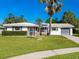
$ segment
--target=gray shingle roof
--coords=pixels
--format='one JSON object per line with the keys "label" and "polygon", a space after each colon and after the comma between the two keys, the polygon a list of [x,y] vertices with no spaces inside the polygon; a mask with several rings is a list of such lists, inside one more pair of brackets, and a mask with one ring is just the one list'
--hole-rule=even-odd
{"label": "gray shingle roof", "polygon": [[[66,28],[75,27],[73,25],[66,23],[54,23],[50,26],[55,27]],[[44,27],[48,27],[50,25],[47,23],[42,23],[43,28]],[[44,26],[43,27],[43,25],[44,25]]]}
{"label": "gray shingle roof", "polygon": [[3,24],[3,26],[29,26],[30,27],[35,26],[33,27],[38,27],[38,25],[31,23],[13,23],[9,24]]}
{"label": "gray shingle roof", "polygon": [[[26,26],[30,27],[35,26],[33,27],[38,27],[38,25],[31,23],[13,23],[11,24],[3,24],[4,28],[6,26]],[[64,28],[68,28],[75,27],[73,25],[66,23],[54,23],[53,22],[52,27],[57,27]],[[45,27],[49,27],[49,24],[47,23],[42,23],[42,26]]]}

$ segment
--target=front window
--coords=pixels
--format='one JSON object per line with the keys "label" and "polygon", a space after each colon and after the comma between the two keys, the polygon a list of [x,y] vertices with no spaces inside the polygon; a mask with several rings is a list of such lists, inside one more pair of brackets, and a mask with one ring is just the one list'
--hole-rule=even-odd
{"label": "front window", "polygon": [[54,28],[56,27],[52,28],[53,31],[58,31],[58,28]]}
{"label": "front window", "polygon": [[44,26],[42,29],[42,32],[46,32],[47,30],[46,26],[45,28]]}
{"label": "front window", "polygon": [[20,27],[15,27],[15,30],[20,30]]}

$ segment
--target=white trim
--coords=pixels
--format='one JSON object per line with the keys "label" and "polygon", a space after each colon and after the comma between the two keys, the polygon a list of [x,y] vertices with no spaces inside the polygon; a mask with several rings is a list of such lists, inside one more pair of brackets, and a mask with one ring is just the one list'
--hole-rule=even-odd
{"label": "white trim", "polygon": [[8,27],[13,26],[22,26],[33,27],[38,27],[38,25],[31,23],[13,23],[9,24],[3,24],[4,27],[10,26]]}
{"label": "white trim", "polygon": [[74,29],[70,28],[70,35],[73,35],[73,30]]}

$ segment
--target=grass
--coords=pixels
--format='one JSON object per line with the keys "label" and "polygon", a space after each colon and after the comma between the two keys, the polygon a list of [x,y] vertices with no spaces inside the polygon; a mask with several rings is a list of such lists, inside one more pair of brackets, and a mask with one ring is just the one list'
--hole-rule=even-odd
{"label": "grass", "polygon": [[47,58],[44,59],[79,59],[79,51],[78,53],[74,53],[62,55],[55,56]]}
{"label": "grass", "polygon": [[35,38],[20,37],[15,36],[17,37],[12,37],[0,36],[0,59],[5,59],[6,58],[15,56],[24,54],[38,51],[49,50],[58,49],[63,48],[74,47],[78,47],[79,45],[61,36],[43,36],[42,39],[44,40],[38,40]]}

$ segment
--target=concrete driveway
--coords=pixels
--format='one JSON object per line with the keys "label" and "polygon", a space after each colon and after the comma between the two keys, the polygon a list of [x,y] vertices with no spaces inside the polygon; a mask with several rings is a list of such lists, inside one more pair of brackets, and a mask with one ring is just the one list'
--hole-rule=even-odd
{"label": "concrete driveway", "polygon": [[79,37],[77,37],[69,35],[62,35],[67,38],[68,38],[68,39],[73,41],[78,44],[79,44]]}

